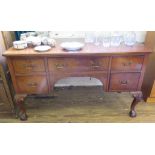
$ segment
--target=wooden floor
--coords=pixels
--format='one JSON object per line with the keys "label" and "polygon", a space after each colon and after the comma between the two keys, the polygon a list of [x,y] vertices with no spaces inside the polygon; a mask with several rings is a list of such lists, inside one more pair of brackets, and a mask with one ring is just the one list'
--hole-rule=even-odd
{"label": "wooden floor", "polygon": [[[155,104],[147,104],[141,101],[137,107],[138,116],[135,118],[130,118],[128,115],[130,105],[133,100],[129,93],[107,93],[102,91],[102,88],[98,87],[71,87],[67,88],[57,88],[55,91],[58,97],[52,98],[43,98],[27,97],[25,101],[27,109],[27,113],[29,116],[28,121],[23,122],[48,122],[55,123],[59,122],[70,123],[88,123],[86,122],[95,123],[99,123],[106,122],[110,123],[119,122],[155,122]],[[4,113],[0,112],[0,122],[11,122],[9,123],[17,122],[21,122],[20,120],[16,119],[14,115],[9,113]]]}

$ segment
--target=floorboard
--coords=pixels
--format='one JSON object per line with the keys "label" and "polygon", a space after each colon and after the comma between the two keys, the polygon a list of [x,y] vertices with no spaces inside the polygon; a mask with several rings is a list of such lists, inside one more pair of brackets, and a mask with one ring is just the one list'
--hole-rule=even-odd
{"label": "floorboard", "polygon": [[[34,123],[118,123],[116,122],[123,123],[147,123],[155,122],[155,104],[148,104],[144,102],[140,102],[136,109],[138,114],[136,118],[130,118],[128,115],[130,105],[132,101],[132,96],[128,93],[107,93],[103,91],[101,87],[69,87],[65,88],[55,88],[56,98],[37,98],[33,96],[27,97],[25,101],[25,104],[27,108],[27,113],[29,116],[28,120],[23,122]],[[0,112],[0,123],[17,123],[22,121],[16,119],[14,115],[9,113],[4,113]]]}

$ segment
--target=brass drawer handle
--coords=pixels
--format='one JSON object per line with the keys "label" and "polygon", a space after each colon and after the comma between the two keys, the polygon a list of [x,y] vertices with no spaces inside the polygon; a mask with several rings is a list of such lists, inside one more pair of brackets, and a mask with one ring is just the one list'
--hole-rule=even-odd
{"label": "brass drawer handle", "polygon": [[36,83],[28,83],[27,85],[31,87],[37,87],[38,84]]}
{"label": "brass drawer handle", "polygon": [[127,85],[128,83],[128,81],[126,80],[121,80],[120,83],[122,85]]}
{"label": "brass drawer handle", "polygon": [[128,63],[123,62],[122,65],[124,66],[128,66],[132,65],[132,62],[126,62]]}
{"label": "brass drawer handle", "polygon": [[95,69],[100,68],[101,67],[98,61],[94,60],[91,60],[91,67]]}
{"label": "brass drawer handle", "polygon": [[25,68],[28,70],[34,69],[32,68],[34,67],[29,67],[31,66]]}
{"label": "brass drawer handle", "polygon": [[98,65],[93,65],[90,67],[95,68],[100,68],[100,66]]}
{"label": "brass drawer handle", "polygon": [[32,69],[37,66],[30,64],[24,64],[26,65],[22,65],[27,69]]}
{"label": "brass drawer handle", "polygon": [[63,69],[64,68],[64,64],[57,64],[55,65],[57,69]]}

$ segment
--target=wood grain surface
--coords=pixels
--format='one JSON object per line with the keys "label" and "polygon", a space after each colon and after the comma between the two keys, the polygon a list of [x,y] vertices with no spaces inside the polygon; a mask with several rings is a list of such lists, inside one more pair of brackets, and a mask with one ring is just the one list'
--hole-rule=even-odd
{"label": "wood grain surface", "polygon": [[88,56],[89,55],[96,55],[94,56],[101,55],[107,55],[111,54],[115,55],[120,54],[125,54],[129,55],[132,54],[149,53],[153,51],[142,44],[129,47],[123,45],[119,47],[115,47],[105,48],[102,46],[97,46],[90,44],[86,44],[84,48],[82,50],[78,51],[69,51],[64,50],[58,45],[50,50],[46,52],[38,52],[33,49],[34,48],[29,48],[22,50],[17,50],[13,48],[8,49],[8,50],[3,53],[4,56],[41,56],[45,55],[50,56],[63,56],[74,55],[72,56],[84,55]]}

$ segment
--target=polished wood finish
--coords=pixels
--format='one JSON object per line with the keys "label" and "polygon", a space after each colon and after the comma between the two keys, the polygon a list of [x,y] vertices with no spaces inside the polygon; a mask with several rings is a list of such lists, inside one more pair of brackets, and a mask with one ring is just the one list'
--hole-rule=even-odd
{"label": "polished wood finish", "polygon": [[140,102],[143,98],[143,96],[141,91],[136,91],[138,92],[132,92],[132,94],[134,98],[134,99],[130,107],[130,109],[129,116],[132,117],[136,117],[137,113],[136,115],[136,111],[135,108],[139,101]]}
{"label": "polished wood finish", "polygon": [[87,71],[99,71],[104,70],[106,71],[108,69],[109,59],[108,57],[88,57],[86,58],[49,58],[48,61],[48,67],[50,72],[56,72],[61,71],[70,72]]}
{"label": "polished wood finish", "polygon": [[146,37],[145,45],[149,47],[153,51],[149,56],[148,60],[148,64],[146,68],[146,72],[144,78],[142,88],[144,98],[147,103],[155,103],[155,94],[154,96],[155,89],[154,84],[155,86],[155,67],[154,69],[155,63],[155,31],[148,31]]}
{"label": "polished wood finish", "polygon": [[30,74],[35,74],[40,72],[41,73],[45,72],[45,69],[44,60],[40,58],[34,59],[36,58],[14,58],[13,60],[12,58],[12,62],[14,67],[15,74],[27,74],[32,73]]}
{"label": "polished wood finish", "polygon": [[143,63],[144,57],[145,56],[128,56],[122,57],[118,56],[120,57],[114,57],[112,60],[112,65],[111,67],[113,71],[141,71]]}
{"label": "polished wood finish", "polygon": [[20,94],[18,95],[19,94],[15,95],[15,99],[17,107],[16,110],[16,117],[18,118],[19,116],[20,120],[24,121],[27,120],[27,116],[28,117],[26,113],[25,105],[24,104],[24,100],[27,95],[25,94]]}
{"label": "polished wood finish", "polygon": [[[93,77],[99,79],[103,83],[103,87],[104,91],[123,91],[134,92],[134,97],[135,99],[131,107],[131,111],[134,111],[134,114],[130,114],[131,117],[135,117],[136,113],[134,109],[136,104],[138,100],[136,95],[141,89],[141,84],[143,80],[147,57],[151,52],[151,50],[142,45],[137,45],[133,47],[125,47],[125,46],[114,48],[108,48],[98,47],[91,44],[87,44],[83,49],[79,51],[69,52],[61,49],[58,45],[54,48],[47,52],[39,53],[30,48],[23,50],[16,50],[12,48],[5,52],[4,54],[7,58],[8,63],[12,78],[13,82],[17,95],[28,94],[44,94],[49,93],[54,90],[54,84],[59,80],[63,78],[70,77]],[[21,119],[24,120],[27,118],[25,112],[23,119],[23,114]]]}
{"label": "polished wood finish", "polygon": [[113,47],[105,48],[102,46],[95,46],[91,44],[86,44],[84,48],[82,50],[75,52],[77,51],[70,51],[62,50],[58,43],[55,48],[54,46],[51,50],[50,50],[46,52],[38,52],[33,49],[34,48],[29,48],[22,50],[17,50],[13,48],[8,49],[3,55],[8,57],[22,56],[29,56],[29,57],[33,56],[42,57],[46,56],[51,57],[66,57],[73,56],[74,58],[80,56],[100,56],[117,55],[127,55],[125,56],[134,55],[141,55],[146,54],[151,52],[151,49],[148,49],[146,46],[142,45],[137,45],[130,47],[128,47],[124,45],[122,45],[118,47]]}
{"label": "polished wood finish", "polygon": [[18,89],[17,93],[18,92],[20,93],[33,94],[47,94],[48,92],[48,88],[46,76],[36,75],[38,76],[34,75],[30,75],[32,76],[16,76],[17,83]]}
{"label": "polished wood finish", "polygon": [[140,73],[124,73],[126,74],[122,73],[113,73],[112,75],[111,73],[110,89],[110,91],[127,91],[131,90],[135,91],[134,90],[136,91],[138,87],[138,84],[140,76],[141,76]]}

